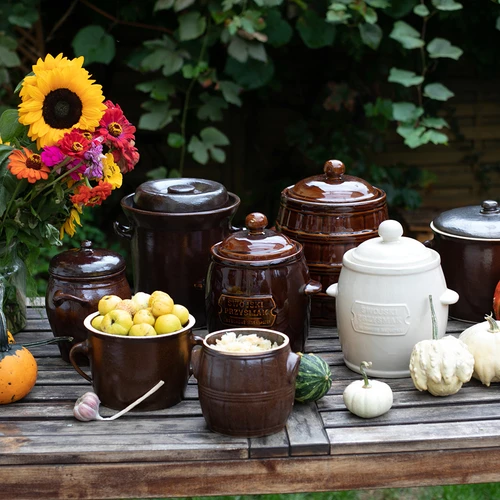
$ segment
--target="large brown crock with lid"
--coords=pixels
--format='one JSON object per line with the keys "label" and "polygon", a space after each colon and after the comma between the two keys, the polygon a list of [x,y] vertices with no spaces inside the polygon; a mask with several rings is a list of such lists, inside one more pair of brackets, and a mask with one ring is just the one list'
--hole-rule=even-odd
{"label": "large brown crock with lid", "polygon": [[257,212],[247,215],[245,221],[246,229],[234,233],[211,248],[211,259],[206,280],[206,298],[207,326],[209,332],[234,327],[249,327],[266,328],[276,330],[288,336],[293,351],[303,351],[310,324],[310,297],[321,290],[321,284],[311,279],[304,257],[302,245],[283,234],[266,228],[268,221],[266,215]]}
{"label": "large brown crock with lid", "polygon": [[[124,258],[116,252],[104,249],[93,248],[91,241],[86,240],[81,243],[81,247],[62,252],[52,258],[49,265],[49,277],[47,287],[45,304],[48,318],[54,337],[70,336],[74,339],[72,343],[59,341],[58,345],[62,358],[69,363],[69,353],[72,346],[87,339],[87,330],[83,323],[86,317],[97,310],[99,300],[106,295],[117,295],[123,299],[131,298],[131,290],[126,277],[126,266]],[[87,359],[82,357],[78,360],[83,364],[87,364]]]}
{"label": "large brown crock with lid", "polygon": [[325,163],[323,174],[304,179],[282,190],[279,210],[276,222],[276,229],[304,245],[305,256],[311,277],[321,283],[323,291],[312,298],[311,315],[311,324],[315,326],[336,325],[335,306],[335,299],[326,295],[326,289],[332,284],[338,282],[343,256],[346,251],[373,237],[377,237],[379,224],[388,218],[388,212],[385,192],[357,177],[345,175],[345,166],[340,160],[330,160]]}
{"label": "large brown crock with lid", "polygon": [[481,205],[459,207],[443,212],[431,222],[430,226],[433,232],[433,239],[424,243],[439,252],[441,259],[441,265],[449,287],[457,291],[460,297],[457,303],[450,306],[450,316],[456,319],[473,322],[483,322],[485,315],[491,312],[494,292],[497,284],[500,279],[500,208],[496,200],[484,200]]}
{"label": "large brown crock with lid", "polygon": [[232,230],[231,221],[240,203],[239,197],[227,191],[223,185],[214,181],[191,178],[171,178],[144,182],[135,192],[121,199],[121,206],[131,226],[126,226],[115,222],[115,229],[120,236],[130,239],[133,266],[134,290],[150,293],[156,290],[162,290],[170,294],[176,303],[186,306],[195,318],[199,328],[205,326],[204,282],[207,271],[211,246],[220,241]]}

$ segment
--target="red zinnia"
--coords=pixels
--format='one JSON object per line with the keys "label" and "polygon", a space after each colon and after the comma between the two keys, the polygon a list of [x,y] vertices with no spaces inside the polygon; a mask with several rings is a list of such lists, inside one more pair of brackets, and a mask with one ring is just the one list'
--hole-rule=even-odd
{"label": "red zinnia", "polygon": [[80,130],[76,129],[72,129],[71,132],[65,134],[61,140],[57,144],[59,148],[65,155],[70,156],[75,158],[84,159],[84,155],[90,148],[92,141],[87,138]]}
{"label": "red zinnia", "polygon": [[99,181],[98,185],[92,188],[85,185],[79,186],[77,193],[72,196],[71,199],[72,203],[86,206],[91,207],[99,205],[111,194],[112,190],[112,185],[107,182]]}
{"label": "red zinnia", "polygon": [[113,157],[116,164],[120,167],[120,171],[124,173],[128,172],[134,169],[140,158],[137,148],[132,143],[126,142],[122,146],[112,150]]}
{"label": "red zinnia", "polygon": [[105,140],[110,142],[112,147],[123,147],[124,144],[134,140],[136,128],[126,119],[119,105],[115,104],[108,100],[105,103],[108,108],[104,114],[100,121],[100,125],[97,131]]}

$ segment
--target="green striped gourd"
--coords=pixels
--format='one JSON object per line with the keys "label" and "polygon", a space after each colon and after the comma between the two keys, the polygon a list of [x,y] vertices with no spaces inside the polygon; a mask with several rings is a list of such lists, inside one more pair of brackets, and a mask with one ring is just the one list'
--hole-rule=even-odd
{"label": "green striped gourd", "polygon": [[316,401],[323,397],[328,391],[332,384],[331,372],[327,363],[320,357],[313,354],[305,354],[298,352],[301,359],[298,374],[296,380],[295,400],[303,403]]}

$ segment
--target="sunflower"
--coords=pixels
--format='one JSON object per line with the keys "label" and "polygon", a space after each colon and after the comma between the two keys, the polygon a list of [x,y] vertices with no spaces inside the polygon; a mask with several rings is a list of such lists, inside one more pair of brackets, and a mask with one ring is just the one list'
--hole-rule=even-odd
{"label": "sunflower", "polygon": [[50,169],[43,163],[39,154],[34,153],[23,146],[22,150],[13,150],[9,157],[9,161],[8,168],[12,174],[16,176],[19,180],[25,178],[28,182],[33,184],[42,179],[47,180]]}
{"label": "sunflower", "polygon": [[49,60],[49,55],[45,61],[40,61],[33,67],[35,74],[25,78],[20,94],[22,101],[19,107],[19,123],[29,126],[28,136],[37,142],[38,149],[53,145],[74,127],[86,130],[93,131],[97,126],[107,107],[103,103],[104,99],[101,86],[94,83],[89,74],[82,66],[83,62],[83,57],[71,60],[58,56]]}
{"label": "sunflower", "polygon": [[76,227],[75,224],[77,224],[81,227],[82,226],[80,218],[80,214],[82,213],[82,208],[76,205],[70,210],[70,214],[69,216],[61,227],[60,230],[60,240],[62,240],[65,233],[72,237],[73,237],[76,231]]}

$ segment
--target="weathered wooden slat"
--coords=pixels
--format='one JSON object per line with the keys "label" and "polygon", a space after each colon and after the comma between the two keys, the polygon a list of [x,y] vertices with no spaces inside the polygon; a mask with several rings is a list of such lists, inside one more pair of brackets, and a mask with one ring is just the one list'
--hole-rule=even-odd
{"label": "weathered wooden slat", "polygon": [[252,458],[265,458],[288,457],[289,455],[290,446],[288,436],[286,430],[284,429],[272,435],[256,438],[249,438],[250,447],[249,456]]}

